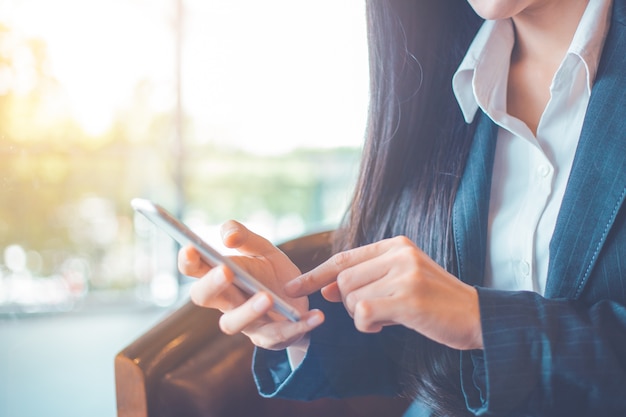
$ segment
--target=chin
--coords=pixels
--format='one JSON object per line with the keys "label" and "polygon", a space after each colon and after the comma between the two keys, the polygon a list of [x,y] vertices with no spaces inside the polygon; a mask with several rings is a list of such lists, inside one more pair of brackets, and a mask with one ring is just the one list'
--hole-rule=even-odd
{"label": "chin", "polygon": [[513,17],[521,11],[524,7],[520,7],[519,1],[511,0],[468,0],[468,2],[477,14],[484,19],[489,20],[493,20],[504,19]]}

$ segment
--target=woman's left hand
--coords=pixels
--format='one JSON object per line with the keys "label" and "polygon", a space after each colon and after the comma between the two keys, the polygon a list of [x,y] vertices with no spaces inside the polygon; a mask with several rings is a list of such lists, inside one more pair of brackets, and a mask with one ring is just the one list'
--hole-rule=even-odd
{"label": "woman's left hand", "polygon": [[406,237],[401,236],[381,241],[337,254],[313,270],[298,277],[286,284],[285,291],[292,297],[307,295],[320,289],[327,301],[342,302],[354,320],[356,328],[363,332],[379,332],[383,326],[399,324],[414,330],[438,342],[457,349],[482,349],[482,339],[477,289],[462,282],[441,267]]}

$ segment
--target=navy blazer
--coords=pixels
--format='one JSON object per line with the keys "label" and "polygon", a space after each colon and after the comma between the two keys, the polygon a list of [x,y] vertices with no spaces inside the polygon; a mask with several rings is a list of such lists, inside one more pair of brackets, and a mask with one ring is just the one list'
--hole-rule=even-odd
{"label": "navy blazer", "polygon": [[[626,208],[623,203],[626,195],[626,0],[615,0],[611,25],[590,99],[570,176],[550,245],[548,276],[544,298],[532,292],[506,292],[478,288],[485,350],[463,354],[463,386],[469,409],[480,415],[616,416],[626,414]],[[456,200],[453,219],[461,280],[480,286],[484,273],[488,208],[496,130],[486,116],[481,121]]]}
{"label": "navy blazer", "polygon": [[[481,287],[485,267],[489,195],[497,129],[487,117],[480,117],[464,175],[455,201],[453,223],[460,279],[478,287],[485,350],[461,353],[462,385],[468,408],[479,415],[544,416],[626,416],[626,208],[623,203],[626,195],[626,0],[614,0],[611,24],[591,96],[572,169],[550,246],[548,278],[544,297],[532,292],[498,291]],[[317,294],[310,299],[313,307],[322,306],[330,320],[312,332],[309,350],[301,366],[291,372],[284,352],[256,351],[253,368],[261,395],[303,399],[370,394],[394,394],[399,389],[394,354],[386,351],[379,339],[387,334],[374,335],[358,333],[341,304],[325,304]]]}

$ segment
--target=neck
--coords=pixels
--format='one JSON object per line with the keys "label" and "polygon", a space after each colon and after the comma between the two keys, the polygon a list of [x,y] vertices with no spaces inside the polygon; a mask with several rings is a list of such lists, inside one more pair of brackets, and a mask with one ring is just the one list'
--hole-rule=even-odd
{"label": "neck", "polygon": [[530,7],[513,17],[516,39],[513,54],[513,59],[529,62],[538,62],[548,65],[558,65],[567,51],[589,0],[555,0]]}

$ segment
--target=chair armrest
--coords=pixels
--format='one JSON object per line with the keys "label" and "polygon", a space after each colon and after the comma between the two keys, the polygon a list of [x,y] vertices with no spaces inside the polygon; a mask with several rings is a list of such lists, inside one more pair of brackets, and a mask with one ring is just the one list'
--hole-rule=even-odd
{"label": "chair armrest", "polygon": [[198,351],[211,344],[212,340],[223,336],[218,327],[219,312],[198,307],[189,301],[169,316],[149,330],[116,355],[115,362],[115,373],[118,417],[145,417],[149,415],[149,404],[153,404],[156,393],[155,385],[159,384],[164,375],[177,367],[188,358],[196,355]]}
{"label": "chair armrest", "polygon": [[[308,402],[263,398],[258,395],[251,371],[251,360],[254,347],[244,335],[229,336],[222,333],[218,325],[220,312],[198,307],[188,302],[121,351],[115,358],[115,373],[118,417],[173,417],[177,416],[228,417],[238,416],[273,417],[314,417],[322,415],[329,417],[374,417],[382,415],[389,417],[400,416],[410,403],[406,399],[375,397],[343,399],[324,399]],[[328,258],[331,253],[331,232],[323,232],[296,239],[279,246],[303,272],[311,269]]]}

